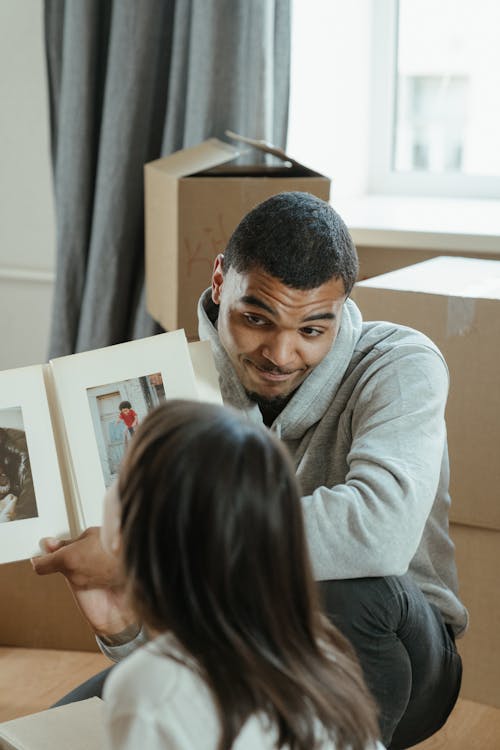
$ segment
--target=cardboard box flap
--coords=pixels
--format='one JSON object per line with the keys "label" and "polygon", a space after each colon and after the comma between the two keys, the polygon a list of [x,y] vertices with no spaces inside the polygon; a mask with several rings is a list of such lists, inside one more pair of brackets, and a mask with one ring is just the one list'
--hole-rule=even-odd
{"label": "cardboard box flap", "polygon": [[146,166],[154,168],[174,178],[181,178],[201,171],[205,171],[233,160],[240,156],[240,151],[235,147],[216,138],[211,138],[195,146],[171,154],[151,162]]}
{"label": "cardboard box flap", "polygon": [[246,144],[266,154],[269,154],[278,158],[287,165],[295,167],[304,167],[301,164],[287,155],[284,150],[269,143],[263,140],[254,139],[237,134],[230,130],[226,130],[225,134],[232,139]]}
{"label": "cardboard box flap", "polygon": [[358,286],[382,288],[386,289],[464,298],[481,299],[500,299],[500,263],[496,260],[441,256],[411,266],[400,269],[360,282]]}
{"label": "cardboard box flap", "polygon": [[[195,146],[174,153],[148,163],[146,167],[155,169],[169,177],[176,179],[193,176],[200,177],[247,176],[253,177],[268,176],[279,177],[322,176],[291,158],[281,149],[261,140],[256,140],[235,134],[231,131],[225,131],[228,136],[251,147],[240,149],[215,137],[210,138]],[[265,162],[259,161],[251,151],[255,148],[262,159],[263,154],[272,157]],[[250,159],[244,158],[250,154]]]}
{"label": "cardboard box flap", "polygon": [[264,177],[280,178],[313,177],[324,179],[324,176],[293,159],[281,149],[263,140],[258,140],[237,134],[227,129],[224,133],[229,137],[242,143],[246,144],[247,148],[242,148],[239,157],[230,162],[221,163],[208,170],[197,172],[196,177],[249,177],[253,178]]}

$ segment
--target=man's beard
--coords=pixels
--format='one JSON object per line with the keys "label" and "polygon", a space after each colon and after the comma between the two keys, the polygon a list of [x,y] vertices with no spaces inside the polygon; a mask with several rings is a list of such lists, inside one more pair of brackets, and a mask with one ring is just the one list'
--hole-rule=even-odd
{"label": "man's beard", "polygon": [[284,396],[278,396],[270,398],[267,398],[255,392],[246,391],[248,398],[259,406],[260,411],[264,414],[272,414],[276,416],[281,413],[293,395],[293,392]]}

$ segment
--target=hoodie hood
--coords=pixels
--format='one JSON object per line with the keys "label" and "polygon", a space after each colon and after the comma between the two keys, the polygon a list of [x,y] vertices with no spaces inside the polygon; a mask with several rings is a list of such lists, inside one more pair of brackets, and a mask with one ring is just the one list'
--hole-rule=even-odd
{"label": "hoodie hood", "polygon": [[[308,376],[273,423],[272,428],[282,440],[299,440],[309,428],[320,420],[330,405],[348,367],[362,330],[362,320],[360,311],[352,300],[348,299],[344,304],[340,329],[332,347],[325,357]],[[251,421],[263,423],[262,416],[256,403],[249,399],[219,338],[216,326],[218,307],[211,301],[211,289],[206,289],[198,303],[199,333],[200,339],[210,341],[211,346],[219,376],[219,384],[224,402],[244,411]]]}

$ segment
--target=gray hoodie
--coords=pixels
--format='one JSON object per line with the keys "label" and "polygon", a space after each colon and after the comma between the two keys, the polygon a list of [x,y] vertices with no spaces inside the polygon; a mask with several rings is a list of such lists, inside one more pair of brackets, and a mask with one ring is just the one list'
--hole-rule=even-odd
{"label": "gray hoodie", "polygon": [[[449,469],[444,416],[448,387],[448,371],[441,353],[425,335],[406,327],[386,322],[363,322],[358,307],[349,299],[344,306],[340,330],[331,350],[301,385],[270,427],[289,448],[303,494],[302,500],[310,554],[316,579],[321,580],[410,574],[428,599],[440,609],[446,622],[452,625],[457,636],[467,625],[467,611],[458,599],[454,547],[448,533]],[[216,327],[217,310],[207,289],[198,306],[200,338],[211,342],[224,402],[244,411],[250,420],[263,423],[259,407],[248,398],[219,339]]]}

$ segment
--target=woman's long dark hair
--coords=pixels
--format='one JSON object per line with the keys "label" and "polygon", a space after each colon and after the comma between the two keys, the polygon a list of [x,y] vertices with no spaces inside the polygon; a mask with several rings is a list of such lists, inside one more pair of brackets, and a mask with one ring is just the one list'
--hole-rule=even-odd
{"label": "woman's long dark hair", "polygon": [[222,407],[185,401],[169,401],[148,415],[136,433],[120,475],[119,486],[122,508],[123,559],[135,605],[147,625],[158,631],[171,631],[189,655],[194,657],[213,694],[221,723],[220,750],[230,748],[246,720],[257,711],[266,716],[278,729],[278,748],[286,744],[293,750],[310,750],[318,745],[318,720],[338,749],[362,750],[378,736],[374,705],[362,679],[361,670],[347,641],[326,619],[321,611],[307,553],[299,494],[293,468],[280,443],[270,433]]}

